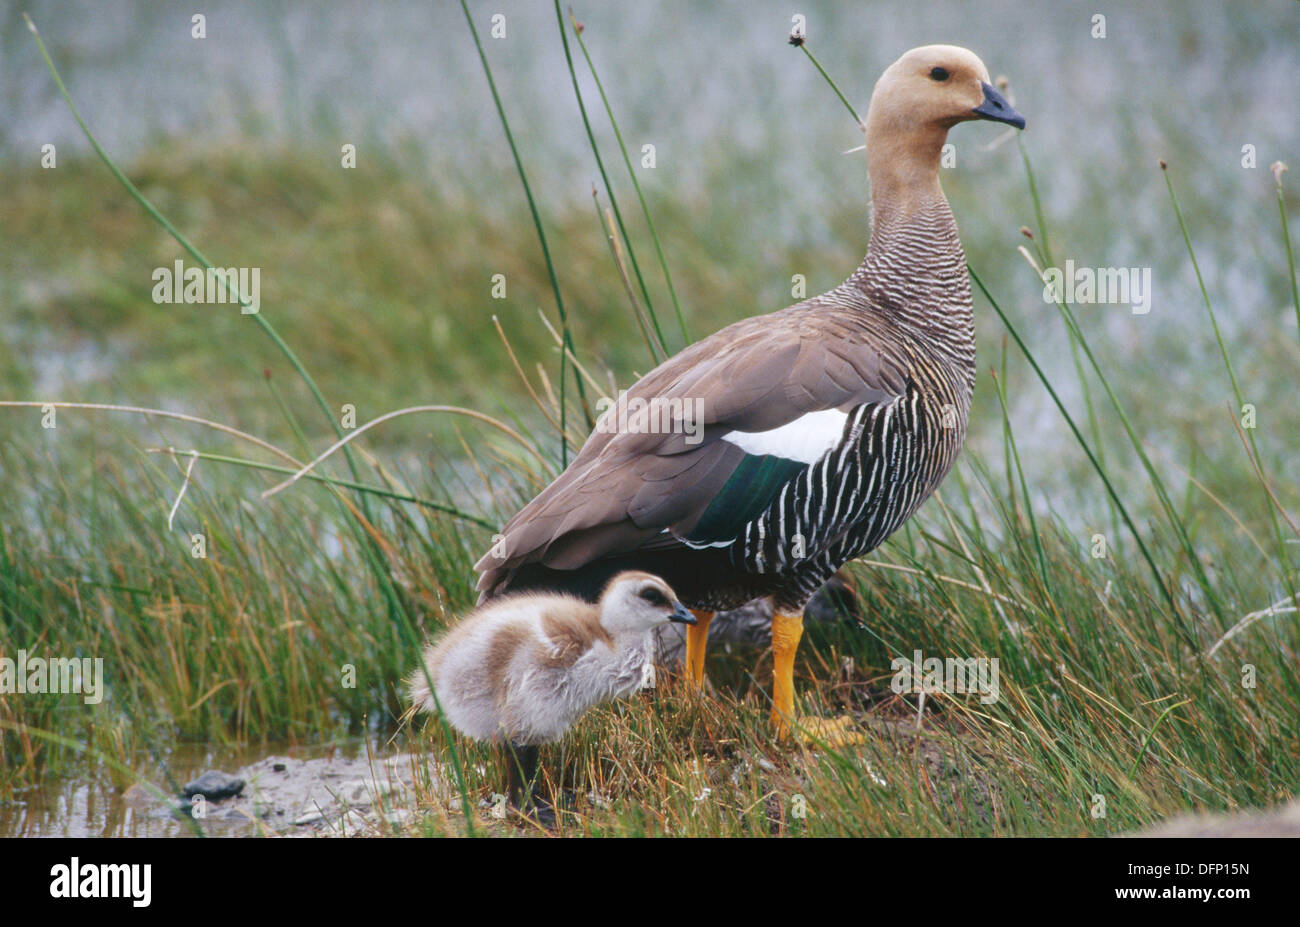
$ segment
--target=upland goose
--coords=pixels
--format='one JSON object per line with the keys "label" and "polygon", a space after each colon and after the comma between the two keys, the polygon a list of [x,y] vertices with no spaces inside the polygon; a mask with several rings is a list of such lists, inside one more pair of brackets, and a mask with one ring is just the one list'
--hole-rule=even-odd
{"label": "upland goose", "polygon": [[591,599],[619,570],[640,569],[665,578],[700,620],[687,634],[687,674],[702,684],[704,646],[711,614],[766,595],[774,601],[772,719],[781,735],[795,718],[793,667],[806,601],[841,565],[883,543],[935,489],[953,465],[965,436],[976,372],[971,290],[957,227],[939,181],[941,153],[950,127],[981,118],[1024,128],[1025,121],[992,85],[981,59],[965,48],[933,44],[908,51],[885,71],[874,88],[865,128],[873,223],[866,258],[848,280],[828,292],[777,312],[738,321],[669,358],[629,389],[622,410],[611,406],[567,469],[508,522],[490,551],[476,564],[482,601],[519,589],[563,590]]}
{"label": "upland goose", "polygon": [[570,595],[555,593],[524,593],[501,597],[477,608],[426,649],[422,664],[409,677],[407,687],[414,708],[429,712],[440,710],[452,728],[480,741],[503,741],[507,746],[512,798],[530,784],[536,769],[538,745],[558,740],[584,712],[599,702],[633,693],[648,684],[653,669],[654,629],[670,621],[694,624],[696,620],[662,579],[643,572],[627,571],[613,577],[595,605]]}

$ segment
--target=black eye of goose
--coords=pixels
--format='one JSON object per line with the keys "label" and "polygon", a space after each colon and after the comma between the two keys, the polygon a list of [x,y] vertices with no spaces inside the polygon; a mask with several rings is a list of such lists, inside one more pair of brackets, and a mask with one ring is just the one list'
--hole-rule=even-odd
{"label": "black eye of goose", "polygon": [[946,80],[950,77],[948,70],[942,67],[935,67],[930,71],[930,76],[933,80],[941,82]]}
{"label": "black eye of goose", "polygon": [[669,604],[667,598],[659,588],[652,586],[648,586],[643,589],[640,594],[641,598],[652,605],[659,606],[666,606]]}

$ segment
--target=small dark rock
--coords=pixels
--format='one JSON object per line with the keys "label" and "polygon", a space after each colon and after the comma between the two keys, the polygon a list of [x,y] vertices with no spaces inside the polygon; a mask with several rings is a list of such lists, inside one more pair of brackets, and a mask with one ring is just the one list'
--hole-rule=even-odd
{"label": "small dark rock", "polygon": [[240,795],[245,785],[244,780],[216,770],[209,770],[195,780],[184,786],[183,797],[190,800],[197,795],[202,795],[206,800],[217,801]]}
{"label": "small dark rock", "polygon": [[273,764],[272,768],[274,772],[285,772],[287,768],[285,764],[277,762]]}

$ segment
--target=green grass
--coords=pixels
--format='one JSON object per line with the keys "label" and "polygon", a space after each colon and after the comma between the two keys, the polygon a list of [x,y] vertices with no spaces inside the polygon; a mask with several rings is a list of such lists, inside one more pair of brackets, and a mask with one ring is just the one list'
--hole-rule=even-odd
{"label": "green grass", "polygon": [[[520,432],[541,460],[498,431],[459,417],[405,417],[353,444],[356,475],[332,457],[316,475],[265,501],[259,494],[285,476],[231,463],[305,464],[333,442],[335,429],[273,339],[239,313],[148,303],[148,270],[181,256],[181,246],[145,216],[95,160],[67,161],[54,178],[20,170],[4,206],[13,219],[0,233],[16,330],[0,385],[6,398],[137,402],[187,396],[187,409],[267,439],[277,454],[194,423],[63,408],[49,431],[36,408],[0,408],[0,650],[104,657],[110,695],[101,706],[0,694],[0,800],[76,767],[81,751],[110,768],[119,787],[161,765],[174,742],[313,742],[398,728],[401,683],[420,642],[472,604],[472,565],[492,531],[447,509],[497,525],[551,477],[562,460],[560,422],[581,441],[579,382],[535,312],[562,289],[576,361],[592,373],[588,399],[626,383],[650,361],[626,292],[652,300],[640,270],[618,269],[586,203],[529,225],[496,217],[449,186],[407,178],[397,157],[351,176],[287,150],[166,148],[135,162],[125,176],[218,265],[256,263],[264,268],[262,310],[318,385],[326,410],[356,404],[359,424],[392,409],[392,396],[480,408]],[[712,835],[1099,835],[1120,833],[1182,810],[1269,805],[1293,796],[1300,778],[1300,626],[1293,611],[1260,618],[1208,655],[1237,621],[1290,594],[1298,551],[1290,527],[1300,499],[1284,465],[1297,452],[1294,412],[1268,405],[1269,424],[1239,440],[1232,406],[1210,420],[1163,391],[1157,374],[1114,365],[1103,327],[1057,307],[1078,363],[1071,371],[1029,364],[1047,331],[993,291],[979,308],[985,347],[1003,334],[995,375],[982,368],[972,432],[982,439],[908,528],[851,570],[862,619],[808,629],[797,672],[806,709],[855,714],[868,734],[862,746],[806,751],[773,743],[766,720],[771,661],[712,658],[713,693],[700,699],[666,677],[655,692],[593,711],[542,759],[554,782],[577,796],[561,833]],[[690,225],[708,246],[672,262],[673,288],[653,293],[661,308],[687,293],[693,331],[715,330],[755,297],[738,282],[761,259],[741,252],[725,211],[702,217],[680,201],[641,201],[660,228]],[[419,832],[515,831],[474,808],[501,778],[497,757],[432,722],[398,729],[398,740],[456,768],[457,795],[419,794]],[[1026,436],[1008,399],[1008,382],[1062,396],[1073,374],[1084,411],[1052,407],[1075,421],[1075,444],[1058,451],[1072,494],[1053,507],[1025,473]],[[1244,382],[1293,382],[1300,361],[1291,329],[1270,332],[1235,366],[1204,284],[1177,295],[1210,311],[1188,319],[1183,337],[1215,348],[1200,372],[1245,395]],[[930,697],[918,730],[916,699],[889,690],[890,661],[920,648],[926,655],[998,657],[1002,698]],[[60,397],[35,396],[34,332],[112,360]],[[1270,213],[1243,234],[1282,237],[1288,264],[1253,267],[1277,292],[1295,293],[1283,197],[1281,230]],[[1036,215],[1036,240],[1063,250],[1038,194],[1053,183],[1025,157],[1024,215]],[[994,259],[1033,274],[1009,245],[999,252],[970,248],[977,273]],[[1151,445],[1146,425],[1174,417],[1186,441]],[[615,224],[630,263],[659,239],[628,233],[621,215]],[[204,451],[169,527],[188,461],[150,448]],[[832,214],[847,243],[859,241],[860,205]],[[486,312],[490,276],[505,272],[512,296]],[[1169,230],[1194,254],[1199,230],[1170,213]],[[495,312],[530,386],[525,390],[491,319]],[[850,246],[812,266],[855,263]],[[191,556],[191,535],[205,536],[206,558]],[[1094,533],[1106,537],[1107,556],[1091,557]]]}

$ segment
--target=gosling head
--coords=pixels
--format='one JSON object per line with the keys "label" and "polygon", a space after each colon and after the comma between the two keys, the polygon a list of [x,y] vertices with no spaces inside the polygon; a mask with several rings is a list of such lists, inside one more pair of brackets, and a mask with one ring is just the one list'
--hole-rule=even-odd
{"label": "gosling head", "polygon": [[696,619],[677,599],[672,589],[661,579],[645,572],[629,571],[616,575],[607,586],[600,600],[601,623],[611,634],[647,632],[660,625],[669,622],[696,624]]}
{"label": "gosling head", "polygon": [[871,100],[868,122],[897,131],[930,127],[946,130],[963,121],[981,119],[1002,122],[1023,130],[1026,121],[990,83],[989,74],[981,60],[969,49],[948,45],[928,45],[909,50],[886,70],[877,83]]}

